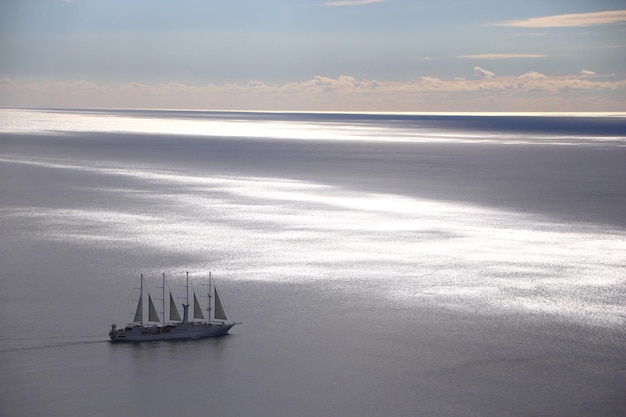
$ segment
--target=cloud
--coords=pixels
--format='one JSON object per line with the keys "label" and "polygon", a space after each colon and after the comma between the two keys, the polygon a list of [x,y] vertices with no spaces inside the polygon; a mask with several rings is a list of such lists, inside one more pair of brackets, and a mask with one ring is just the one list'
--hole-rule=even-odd
{"label": "cloud", "polygon": [[535,54],[475,54],[473,55],[462,55],[458,56],[459,58],[478,59],[494,60],[503,59],[512,59],[535,58],[543,58],[547,55]]}
{"label": "cloud", "polygon": [[545,75],[534,71],[531,71],[524,74],[519,77],[521,79],[543,79],[547,77]]}
{"label": "cloud", "polygon": [[263,88],[267,88],[267,86],[264,82],[257,80],[250,80],[247,85],[251,88],[256,88],[260,89]]}
{"label": "cloud", "polygon": [[591,76],[595,76],[597,74],[593,71],[587,70],[582,70],[581,73],[582,76],[587,77]]}
{"label": "cloud", "polygon": [[615,23],[626,22],[626,10],[617,10],[615,11],[608,11],[587,13],[555,15],[551,16],[531,18],[524,20],[517,20],[507,21],[502,23],[490,25],[491,26],[501,26],[522,27],[537,28],[560,27],[578,27],[613,24]]}
{"label": "cloud", "polygon": [[626,112],[626,79],[607,79],[585,73],[565,76],[551,76],[532,71],[519,76],[496,76],[491,72],[476,66],[477,79],[445,79],[429,76],[407,81],[378,81],[358,79],[349,75],[334,77],[319,75],[303,81],[280,84],[269,84],[256,80],[241,84],[207,85],[192,85],[177,83],[145,84],[138,81],[120,85],[105,85],[86,81],[47,83],[25,83],[8,79],[0,79],[0,106],[104,108],[174,108],[187,109],[297,111],[477,111],[601,111]]}
{"label": "cloud", "polygon": [[368,89],[372,90],[378,88],[378,82],[374,81],[359,81],[355,78],[351,76],[342,75],[336,78],[320,76],[316,76],[311,80],[301,83],[293,83],[287,84],[292,88],[301,89],[305,89],[308,91],[315,91],[328,93],[337,92],[354,91],[364,89]]}
{"label": "cloud", "polygon": [[337,7],[340,6],[356,6],[369,4],[376,3],[380,3],[388,1],[389,0],[345,0],[341,1],[333,1],[324,3],[325,6]]}
{"label": "cloud", "polygon": [[626,48],[626,44],[611,44],[609,45],[601,46],[602,49],[619,49]]}
{"label": "cloud", "polygon": [[1,79],[0,80],[0,86],[11,86],[16,85],[16,82],[9,78],[3,78]]}
{"label": "cloud", "polygon": [[475,66],[474,69],[474,73],[477,77],[485,79],[486,78],[491,78],[495,76],[496,75],[492,72],[481,68],[477,66]]}

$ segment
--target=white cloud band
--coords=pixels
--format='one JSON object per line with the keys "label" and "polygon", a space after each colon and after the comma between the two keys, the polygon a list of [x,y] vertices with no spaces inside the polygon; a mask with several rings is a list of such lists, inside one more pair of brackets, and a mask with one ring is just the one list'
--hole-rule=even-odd
{"label": "white cloud band", "polygon": [[608,11],[587,13],[575,14],[568,14],[531,18],[523,20],[514,20],[492,25],[495,26],[527,27],[532,28],[567,27],[580,27],[613,24],[622,22],[626,22],[626,10],[618,10],[614,11]]}
{"label": "white cloud band", "polygon": [[256,80],[245,84],[205,85],[189,85],[177,83],[144,84],[132,83],[116,86],[98,84],[84,81],[57,83],[26,83],[8,79],[0,79],[0,106],[62,107],[92,108],[96,107],[123,108],[160,108],[240,110],[351,111],[595,111],[626,112],[626,79],[600,75],[584,69],[579,74],[564,76],[551,76],[532,71],[519,76],[498,76],[482,67],[474,67],[475,79],[423,77],[410,81],[387,81],[359,80],[351,76],[328,77],[317,76],[309,80],[273,85]]}

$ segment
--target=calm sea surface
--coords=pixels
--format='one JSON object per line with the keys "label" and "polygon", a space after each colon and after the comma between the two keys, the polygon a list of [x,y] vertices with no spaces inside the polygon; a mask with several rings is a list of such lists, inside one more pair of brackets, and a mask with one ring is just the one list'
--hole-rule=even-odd
{"label": "calm sea surface", "polygon": [[[0,374],[0,416],[158,416],[185,415],[238,416],[623,416],[626,408],[626,117],[381,115],[299,114],[171,111],[113,111],[0,109]],[[197,341],[111,345],[106,337],[112,323],[131,322],[141,273],[154,295],[159,293],[163,271],[175,293],[184,284],[185,270],[199,287],[212,271],[230,315],[240,322],[227,337]]]}

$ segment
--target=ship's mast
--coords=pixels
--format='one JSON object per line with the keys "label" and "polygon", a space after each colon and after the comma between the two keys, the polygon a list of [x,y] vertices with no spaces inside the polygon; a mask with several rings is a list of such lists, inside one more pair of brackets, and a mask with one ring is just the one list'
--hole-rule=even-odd
{"label": "ship's mast", "polygon": [[188,270],[187,272],[186,295],[186,304],[183,304],[184,313],[183,322],[186,323],[189,321],[188,311],[189,305],[189,283]]}
{"label": "ship's mast", "polygon": [[162,292],[163,290],[162,309],[162,325],[165,326],[165,274],[163,271],[163,284],[162,282],[163,287]]}
{"label": "ship's mast", "polygon": [[141,315],[141,324],[143,327],[143,274],[141,274],[140,283],[140,304],[142,308]]}
{"label": "ship's mast", "polygon": [[212,321],[211,317],[212,305],[212,297],[213,293],[212,288],[212,275],[210,271],[209,276],[209,283],[208,302],[208,307],[207,311],[208,315],[208,320],[207,320],[210,324]]}

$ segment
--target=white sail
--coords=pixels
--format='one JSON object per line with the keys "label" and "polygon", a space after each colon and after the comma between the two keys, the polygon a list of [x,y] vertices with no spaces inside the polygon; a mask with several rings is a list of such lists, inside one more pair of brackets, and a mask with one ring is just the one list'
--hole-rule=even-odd
{"label": "white sail", "polygon": [[160,321],[159,317],[152,300],[151,296],[148,293],[149,305],[149,321],[158,322]]}
{"label": "white sail", "polygon": [[143,314],[142,297],[140,296],[137,307],[133,322],[140,323],[143,321]]}
{"label": "white sail", "polygon": [[215,299],[215,309],[214,318],[218,320],[228,320],[222,303],[216,289],[214,289]]}
{"label": "white sail", "polygon": [[200,319],[204,320],[204,316],[202,312],[202,309],[197,299],[195,292],[194,293],[194,319]]}
{"label": "white sail", "polygon": [[175,303],[171,293],[170,294],[170,320],[173,321],[181,321],[181,319]]}

